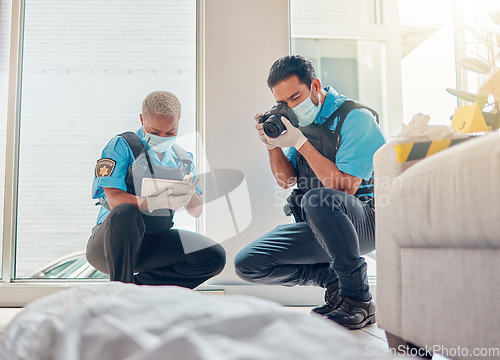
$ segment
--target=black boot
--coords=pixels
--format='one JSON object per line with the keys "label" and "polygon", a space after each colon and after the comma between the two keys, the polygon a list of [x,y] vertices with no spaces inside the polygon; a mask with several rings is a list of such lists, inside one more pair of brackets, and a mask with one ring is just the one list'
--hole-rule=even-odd
{"label": "black boot", "polygon": [[351,330],[363,328],[364,326],[376,323],[375,312],[375,303],[371,298],[367,301],[356,301],[346,297],[340,297],[341,303],[335,310],[325,315],[326,317]]}
{"label": "black boot", "polygon": [[337,308],[340,303],[340,299],[338,295],[339,286],[339,280],[337,279],[334,283],[327,287],[325,294],[325,304],[311,309],[311,313],[316,313],[321,315],[325,315],[331,312]]}

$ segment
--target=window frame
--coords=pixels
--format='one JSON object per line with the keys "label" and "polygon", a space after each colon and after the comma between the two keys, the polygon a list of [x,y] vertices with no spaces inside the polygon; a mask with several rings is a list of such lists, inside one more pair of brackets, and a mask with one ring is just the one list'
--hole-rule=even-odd
{"label": "window frame", "polygon": [[[12,0],[11,31],[10,44],[7,117],[6,138],[5,182],[4,189],[4,208],[2,242],[2,258],[0,278],[0,294],[7,290],[11,292],[6,301],[1,295],[0,306],[11,306],[24,305],[30,301],[30,297],[25,298],[17,294],[18,285],[24,288],[20,293],[25,293],[26,286],[34,286],[34,295],[43,283],[46,290],[38,293],[51,292],[66,287],[70,284],[75,285],[91,282],[105,282],[110,280],[100,278],[80,279],[37,279],[15,278],[17,239],[20,151],[21,123],[21,110],[23,70],[25,20],[26,0]],[[203,73],[200,68],[203,58],[200,54],[202,50],[203,28],[205,0],[196,0],[196,80],[195,89],[197,109],[195,116],[196,127],[198,127],[203,123],[200,110],[203,104],[203,89],[199,86],[203,78]],[[202,221],[199,217],[196,221],[197,230],[201,228]],[[199,147],[200,139],[196,138],[196,147]],[[201,158],[198,150],[196,151],[198,162]]]}

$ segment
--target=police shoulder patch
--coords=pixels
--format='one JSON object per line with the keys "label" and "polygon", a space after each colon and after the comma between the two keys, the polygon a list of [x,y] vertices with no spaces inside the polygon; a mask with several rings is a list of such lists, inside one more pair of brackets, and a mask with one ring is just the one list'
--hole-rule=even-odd
{"label": "police shoulder patch", "polygon": [[95,172],[95,176],[98,177],[108,177],[113,173],[116,163],[114,160],[108,158],[104,158],[99,160],[98,160],[96,165]]}

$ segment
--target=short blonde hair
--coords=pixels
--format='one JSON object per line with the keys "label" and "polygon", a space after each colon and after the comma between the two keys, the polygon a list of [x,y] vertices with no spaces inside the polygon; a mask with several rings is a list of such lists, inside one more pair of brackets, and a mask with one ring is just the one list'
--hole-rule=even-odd
{"label": "short blonde hair", "polygon": [[142,104],[142,115],[147,116],[151,113],[155,113],[161,115],[173,116],[181,114],[181,104],[179,100],[173,93],[165,91],[154,91],[147,95]]}

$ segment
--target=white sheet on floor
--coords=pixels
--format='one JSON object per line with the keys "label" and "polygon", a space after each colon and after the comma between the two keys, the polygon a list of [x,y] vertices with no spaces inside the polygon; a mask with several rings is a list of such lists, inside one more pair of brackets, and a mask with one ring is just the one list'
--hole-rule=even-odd
{"label": "white sheet on floor", "polygon": [[208,296],[177,287],[154,287],[117,283],[109,283],[101,285],[89,285],[60,292],[32,303],[20,312],[4,332],[0,354],[2,360],[161,360],[167,359],[182,360],[211,360],[284,359],[288,360],[331,359],[377,359],[370,352],[370,346],[345,329],[319,317],[290,311],[270,302],[246,296]]}

